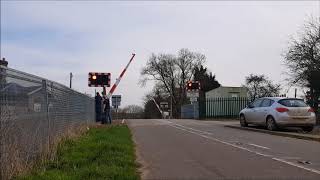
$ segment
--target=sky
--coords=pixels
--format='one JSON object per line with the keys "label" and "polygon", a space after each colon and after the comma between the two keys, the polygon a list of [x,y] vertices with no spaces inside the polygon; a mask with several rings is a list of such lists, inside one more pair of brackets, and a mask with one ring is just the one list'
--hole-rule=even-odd
{"label": "sky", "polygon": [[[217,80],[224,86],[240,86],[244,84],[245,79],[250,73],[259,74],[264,74],[276,83],[280,83],[284,88],[283,92],[293,93],[293,88],[288,88],[286,79],[287,77],[282,55],[287,48],[291,37],[296,37],[298,32],[302,29],[304,22],[312,16],[320,18],[320,1],[221,1],[205,1],[201,2],[191,1],[158,1],[152,2],[133,1],[1,1],[1,58],[5,57],[9,63],[9,67],[46,78],[69,86],[69,73],[73,72],[73,89],[85,93],[94,94],[95,88],[88,87],[88,72],[110,72],[113,84],[131,57],[132,52],[137,54],[120,83],[114,94],[122,94],[122,106],[133,104],[142,105],[144,95],[152,90],[153,82],[148,83],[145,87],[139,86],[140,72],[152,53],[166,53],[177,54],[179,49],[184,48],[204,54],[207,58],[206,65],[211,72],[216,75]],[[304,93],[299,89],[298,94]]]}

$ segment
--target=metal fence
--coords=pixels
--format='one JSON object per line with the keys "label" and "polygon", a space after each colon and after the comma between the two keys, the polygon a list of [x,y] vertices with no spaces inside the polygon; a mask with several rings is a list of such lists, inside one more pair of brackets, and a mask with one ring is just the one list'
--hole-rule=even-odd
{"label": "metal fence", "polygon": [[233,98],[207,98],[206,101],[206,116],[207,118],[224,117],[237,117],[242,109],[246,107],[249,102],[249,99],[244,97],[237,97]]}
{"label": "metal fence", "polygon": [[50,151],[50,148],[56,138],[63,136],[66,131],[82,125],[94,122],[95,115],[94,106],[94,99],[84,94],[75,91],[65,86],[55,82],[39,77],[19,71],[2,66],[0,66],[0,150],[1,154],[0,159],[0,179],[7,179],[18,170],[31,163],[41,155],[45,151]]}
{"label": "metal fence", "polygon": [[189,104],[181,106],[181,118],[184,119],[199,119],[199,107],[198,103],[192,103],[194,104]]}

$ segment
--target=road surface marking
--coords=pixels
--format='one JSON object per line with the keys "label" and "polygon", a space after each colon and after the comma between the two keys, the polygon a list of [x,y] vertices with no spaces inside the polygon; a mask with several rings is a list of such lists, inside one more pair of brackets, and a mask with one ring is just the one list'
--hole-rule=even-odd
{"label": "road surface marking", "polygon": [[124,124],[125,119],[123,119],[121,123]]}
{"label": "road surface marking", "polygon": [[314,172],[315,173],[320,174],[320,171],[318,170],[313,169],[305,167],[301,165],[287,161],[279,158],[272,158],[272,159],[280,162],[285,163],[289,165],[294,166],[299,168],[304,169],[308,171]]}
{"label": "road surface marking", "polygon": [[189,129],[195,131],[199,132],[203,134],[213,135],[212,134],[212,133],[199,130],[188,127],[187,127],[174,123],[177,127],[178,126]]}
{"label": "road surface marking", "polygon": [[298,157],[288,157],[284,156],[286,157],[281,157],[282,159],[293,160],[297,160],[302,158]]}
{"label": "road surface marking", "polygon": [[[236,145],[220,140],[219,139],[207,136],[184,128],[182,128],[186,126],[180,125],[178,127],[171,124],[175,124],[177,123],[173,123],[169,121],[168,126],[174,127],[174,128],[182,130],[199,136],[224,144],[246,151],[253,153],[260,156],[267,157],[271,158],[273,160],[284,163],[288,165],[289,165],[306,170],[310,172],[312,172],[320,175],[320,171],[315,169],[305,167],[301,165],[294,163],[278,158],[273,157],[270,155],[265,154],[255,151],[251,150],[247,148]],[[198,130],[196,131],[203,132],[205,131]]]}
{"label": "road surface marking", "polygon": [[163,122],[164,121],[170,124],[174,124],[174,125],[189,129],[194,130],[192,131],[197,131],[203,134],[213,135],[212,134],[214,133],[199,130],[188,127],[175,123],[168,120],[159,120],[157,121]]}
{"label": "road surface marking", "polygon": [[256,145],[258,144],[249,143],[249,145],[261,148],[266,149],[271,149],[269,148],[264,146]]}
{"label": "road surface marking", "polygon": [[257,152],[255,152],[256,154],[261,156],[268,157],[272,157],[272,155],[265,154]]}

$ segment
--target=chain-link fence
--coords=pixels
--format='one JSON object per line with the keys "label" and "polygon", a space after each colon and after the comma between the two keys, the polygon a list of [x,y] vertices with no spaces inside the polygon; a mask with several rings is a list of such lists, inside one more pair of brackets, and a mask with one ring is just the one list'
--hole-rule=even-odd
{"label": "chain-link fence", "polygon": [[0,159],[0,179],[8,179],[11,175],[27,166],[40,156],[44,152],[48,152],[56,139],[63,136],[65,132],[71,129],[94,122],[95,115],[94,106],[94,99],[86,95],[75,91],[65,86],[55,82],[39,77],[19,71],[2,66],[0,66],[0,150],[1,154]]}

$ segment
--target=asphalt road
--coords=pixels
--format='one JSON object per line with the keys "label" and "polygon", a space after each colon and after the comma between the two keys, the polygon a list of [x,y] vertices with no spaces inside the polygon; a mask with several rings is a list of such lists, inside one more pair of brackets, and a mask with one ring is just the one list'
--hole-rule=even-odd
{"label": "asphalt road", "polygon": [[290,180],[299,179],[320,179],[320,143],[312,141],[276,136],[257,132],[247,131],[229,128],[218,122],[209,121],[185,120],[138,119],[136,120],[126,120],[132,132],[137,148],[137,154],[138,160],[142,165],[142,179],[286,179]]}

